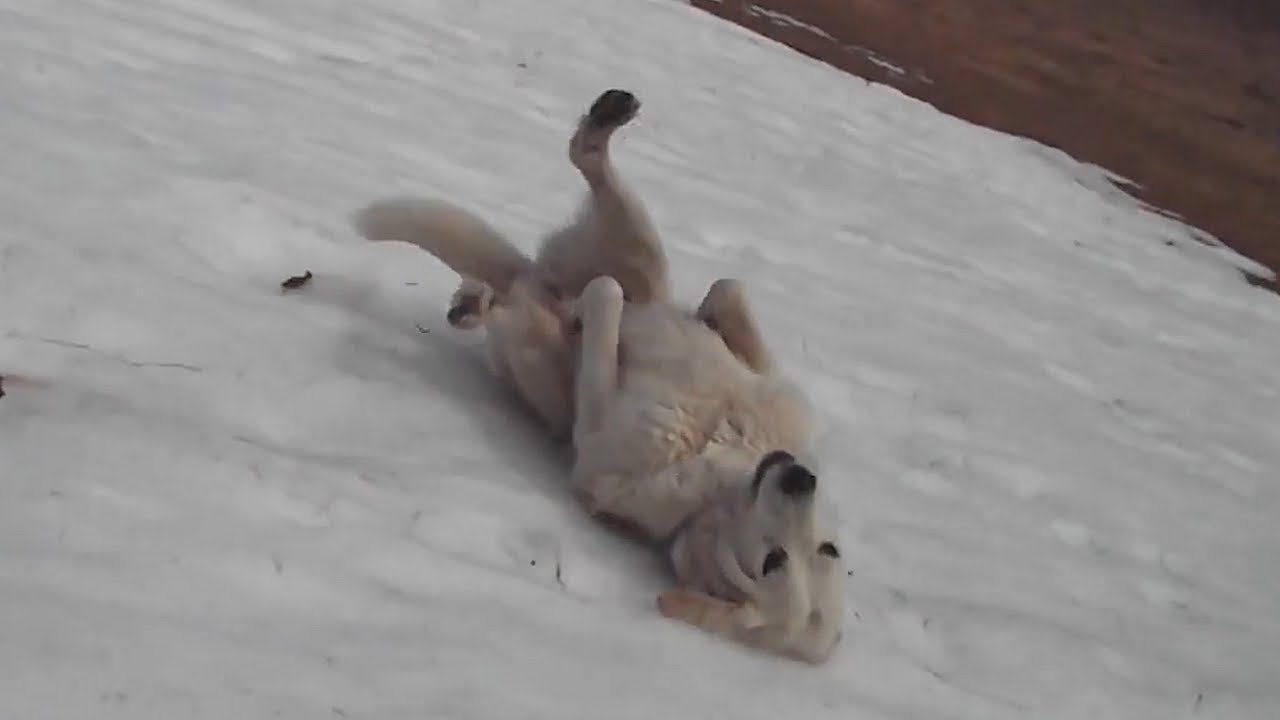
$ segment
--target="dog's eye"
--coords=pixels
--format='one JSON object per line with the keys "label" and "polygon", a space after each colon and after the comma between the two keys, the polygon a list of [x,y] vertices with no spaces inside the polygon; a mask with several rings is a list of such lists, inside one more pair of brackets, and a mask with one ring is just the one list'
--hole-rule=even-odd
{"label": "dog's eye", "polygon": [[840,556],[839,550],[835,544],[831,542],[823,542],[818,548],[818,553],[833,558],[839,558]]}
{"label": "dog's eye", "polygon": [[775,548],[768,553],[763,561],[762,575],[766,576],[771,572],[781,567],[786,561],[788,556],[785,550],[781,548]]}

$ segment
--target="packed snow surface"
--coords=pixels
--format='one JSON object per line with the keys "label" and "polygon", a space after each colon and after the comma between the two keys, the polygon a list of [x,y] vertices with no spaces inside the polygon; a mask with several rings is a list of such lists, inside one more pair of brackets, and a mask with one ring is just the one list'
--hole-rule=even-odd
{"label": "packed snow surface", "polygon": [[[1101,718],[1280,718],[1280,300],[1240,281],[1242,259],[1111,190],[1105,173],[1042,146],[958,121],[886,87],[865,83],[671,0],[0,0],[0,497],[0,718],[10,720],[246,718]],[[379,196],[446,196],[480,212],[524,247],[573,210],[582,186],[564,152],[576,116],[605,87],[635,91],[645,109],[617,139],[616,162],[648,203],[668,245],[679,297],[694,303],[715,277],[741,277],[784,368],[812,394],[822,422],[820,477],[840,502],[850,604],[842,649],[819,669],[742,650],[660,617],[652,600],[670,581],[656,555],[587,521],[566,490],[566,460],[486,377],[476,343],[442,320],[454,275],[414,247],[360,242],[347,224],[350,211]],[[303,292],[282,294],[279,281],[310,269],[315,278]]]}

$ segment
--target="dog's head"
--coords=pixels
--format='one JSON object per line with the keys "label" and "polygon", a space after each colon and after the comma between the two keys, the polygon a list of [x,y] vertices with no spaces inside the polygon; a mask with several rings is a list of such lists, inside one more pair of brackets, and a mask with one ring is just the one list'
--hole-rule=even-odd
{"label": "dog's head", "polygon": [[755,565],[745,570],[756,579],[753,604],[760,612],[767,632],[785,649],[815,662],[827,659],[840,640],[844,618],[844,583],[847,572],[840,550],[831,507],[826,502],[816,474],[786,451],[774,451],[765,455],[756,467],[750,488],[752,510],[742,517],[745,526],[737,529],[748,545],[745,559]]}

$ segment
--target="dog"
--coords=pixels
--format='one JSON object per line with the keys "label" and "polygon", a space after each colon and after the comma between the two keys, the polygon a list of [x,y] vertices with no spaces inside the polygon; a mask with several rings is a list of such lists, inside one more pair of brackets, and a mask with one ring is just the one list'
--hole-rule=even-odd
{"label": "dog", "polygon": [[570,484],[591,515],[620,521],[666,550],[678,586],[657,596],[660,613],[745,645],[817,664],[827,661],[843,636],[845,566],[836,541],[834,513],[812,468],[799,459],[809,453],[813,434],[811,407],[801,391],[779,373],[753,317],[741,281],[717,279],[693,312],[670,299],[667,257],[641,200],[624,185],[609,156],[609,138],[636,115],[640,104],[629,91],[608,90],[581,117],[570,142],[569,157],[588,185],[587,199],[573,222],[545,237],[535,258],[528,258],[476,215],[446,202],[402,198],[372,203],[355,214],[354,226],[366,239],[404,241],[420,246],[463,276],[446,315],[455,328],[484,328],[491,367],[537,413],[553,436],[568,434],[574,453]]}

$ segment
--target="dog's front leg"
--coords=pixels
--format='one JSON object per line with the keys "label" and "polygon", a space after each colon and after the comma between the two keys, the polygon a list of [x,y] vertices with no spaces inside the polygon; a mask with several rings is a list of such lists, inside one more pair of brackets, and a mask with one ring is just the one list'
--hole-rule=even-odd
{"label": "dog's front leg", "polygon": [[659,594],[656,603],[663,616],[690,624],[703,630],[733,640],[750,644],[749,631],[761,627],[764,623],[763,617],[755,607],[748,603],[733,603],[698,591],[685,588],[677,588]]}
{"label": "dog's front leg", "polygon": [[657,602],[660,612],[666,617],[688,623],[704,631],[758,650],[777,654],[791,659],[816,665],[823,664],[830,656],[835,643],[828,643],[823,649],[804,644],[795,648],[782,637],[768,632],[765,619],[758,609],[750,603],[734,603],[686,588],[678,588],[658,594]]}
{"label": "dog's front leg", "polygon": [[589,282],[579,300],[582,327],[578,365],[575,383],[575,411],[573,437],[575,445],[583,452],[582,444],[589,441],[589,437],[604,429],[605,421],[618,386],[618,344],[624,300],[621,287],[612,277],[600,276]]}
{"label": "dog's front leg", "polygon": [[742,283],[735,279],[719,279],[709,288],[696,313],[696,317],[719,334],[731,352],[756,372],[763,374],[773,371],[774,362],[748,304]]}

